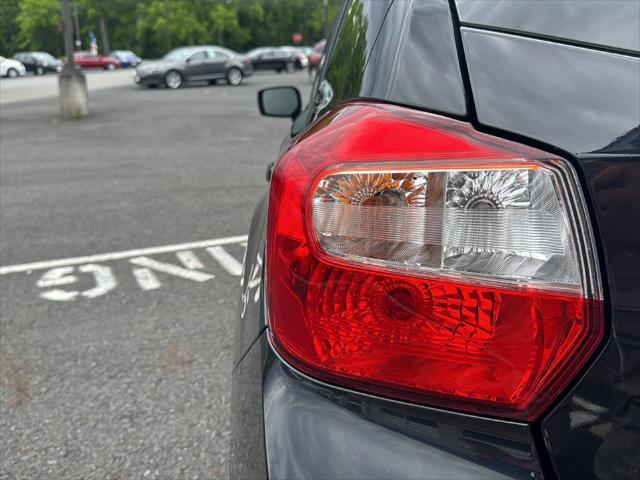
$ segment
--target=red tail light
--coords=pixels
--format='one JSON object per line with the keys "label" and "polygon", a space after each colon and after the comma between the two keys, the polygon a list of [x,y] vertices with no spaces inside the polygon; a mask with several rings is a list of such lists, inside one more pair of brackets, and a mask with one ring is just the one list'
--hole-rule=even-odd
{"label": "red tail light", "polygon": [[462,122],[391,106],[355,103],[333,111],[291,148],[273,172],[269,209],[267,260],[268,314],[272,344],[287,361],[310,376],[355,389],[421,403],[517,419],[533,419],[559,395],[593,353],[603,335],[601,290],[589,224],[575,174],[568,163],[547,153],[481,134]]}

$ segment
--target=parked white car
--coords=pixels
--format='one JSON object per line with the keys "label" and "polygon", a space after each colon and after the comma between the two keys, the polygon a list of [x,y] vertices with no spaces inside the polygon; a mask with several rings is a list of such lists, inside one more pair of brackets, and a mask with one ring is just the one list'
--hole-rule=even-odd
{"label": "parked white car", "polygon": [[0,56],[0,77],[17,78],[18,76],[22,76],[26,74],[26,70],[24,65],[20,62],[16,60],[10,59]]}

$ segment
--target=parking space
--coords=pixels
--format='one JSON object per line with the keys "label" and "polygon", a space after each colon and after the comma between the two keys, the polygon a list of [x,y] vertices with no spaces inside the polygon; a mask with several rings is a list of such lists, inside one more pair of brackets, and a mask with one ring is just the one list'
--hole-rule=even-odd
{"label": "parking space", "polygon": [[[239,275],[252,209],[266,189],[265,169],[276,156],[289,121],[260,118],[256,106],[256,90],[274,84],[295,84],[307,95],[310,85],[305,73],[253,76],[243,86],[192,86],[177,91],[140,89],[129,81],[91,92],[91,116],[83,121],[60,121],[56,96],[48,95],[36,100],[3,103],[0,109],[0,237],[0,361],[0,470],[12,478],[54,477],[139,478],[216,478],[226,476],[229,427],[229,378],[235,314],[239,300]],[[46,77],[17,80],[22,81],[51,81]]]}

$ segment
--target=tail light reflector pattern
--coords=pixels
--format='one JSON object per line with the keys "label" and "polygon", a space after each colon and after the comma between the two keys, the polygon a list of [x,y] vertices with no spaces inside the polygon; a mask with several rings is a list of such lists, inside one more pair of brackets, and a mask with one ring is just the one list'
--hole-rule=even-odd
{"label": "tail light reflector pattern", "polygon": [[286,153],[273,172],[269,208],[267,276],[269,322],[272,344],[285,359],[309,375],[348,387],[421,403],[517,419],[534,419],[568,384],[598,345],[603,333],[601,290],[589,225],[575,175],[569,163],[546,153],[482,134],[463,123],[390,105],[354,103],[331,112]]}

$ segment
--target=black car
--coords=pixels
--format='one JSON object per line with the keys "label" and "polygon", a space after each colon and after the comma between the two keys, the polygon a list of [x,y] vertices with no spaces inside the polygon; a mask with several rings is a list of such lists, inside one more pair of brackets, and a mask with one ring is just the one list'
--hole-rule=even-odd
{"label": "black car", "polygon": [[299,66],[299,62],[297,62],[297,51],[291,48],[258,48],[246,54],[251,60],[254,70],[272,70],[279,73],[285,71],[292,74]]}
{"label": "black car", "polygon": [[151,86],[165,85],[172,89],[178,88],[186,82],[197,81],[207,81],[212,84],[222,79],[226,80],[230,85],[239,85],[244,78],[252,74],[253,70],[249,60],[226,48],[215,46],[191,46],[178,48],[170,52],[160,60],[151,62],[144,62],[136,67],[134,74],[135,82],[142,85]]}
{"label": "black car", "polygon": [[237,322],[232,388],[231,478],[602,479],[637,479],[640,471],[640,230],[635,214],[640,201],[640,13],[637,2],[569,2],[348,0],[340,10],[307,106],[303,108],[295,87],[268,88],[258,94],[262,114],[294,119],[277,162],[269,170],[270,186],[253,216],[244,265],[240,311]]}
{"label": "black car", "polygon": [[43,75],[50,72],[60,72],[64,65],[62,61],[45,52],[35,51],[27,51],[25,52],[19,52],[14,55],[14,58],[24,64],[27,72],[32,72],[38,75]]}

